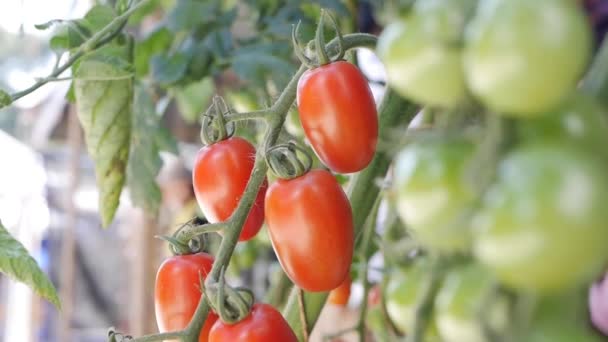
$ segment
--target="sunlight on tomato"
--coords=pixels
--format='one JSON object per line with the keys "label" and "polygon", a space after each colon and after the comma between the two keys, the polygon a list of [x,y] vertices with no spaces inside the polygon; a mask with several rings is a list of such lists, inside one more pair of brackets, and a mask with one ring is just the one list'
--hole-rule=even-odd
{"label": "sunlight on tomato", "polygon": [[590,27],[586,17],[576,0],[481,0],[476,15],[467,28],[464,64],[469,87],[475,96],[491,109],[506,114],[522,116],[534,116],[549,110],[558,105],[564,96],[574,89],[586,66],[590,56],[592,39]]}
{"label": "sunlight on tomato", "polygon": [[412,233],[415,239],[425,246],[444,252],[464,251],[470,244],[470,232],[467,220],[462,216],[468,209],[475,197],[469,186],[464,183],[467,163],[474,150],[474,146],[469,142],[462,140],[450,140],[448,141],[422,141],[409,143],[396,157],[393,173],[393,191],[395,195],[398,213]]}
{"label": "sunlight on tomato", "polygon": [[517,289],[544,292],[555,292],[571,288],[591,280],[608,260],[608,250],[605,243],[608,238],[608,211],[605,206],[608,201],[608,182],[606,165],[594,159],[592,155],[567,145],[547,142],[522,146],[510,153],[500,164],[496,184],[491,187],[485,196],[481,210],[473,222],[475,233],[474,253],[479,260],[493,270],[504,284]]}

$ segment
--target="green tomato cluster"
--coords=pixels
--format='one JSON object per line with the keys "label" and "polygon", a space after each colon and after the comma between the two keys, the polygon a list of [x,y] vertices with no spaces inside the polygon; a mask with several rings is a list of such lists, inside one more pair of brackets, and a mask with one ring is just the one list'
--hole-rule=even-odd
{"label": "green tomato cluster", "polygon": [[409,14],[401,20],[390,24],[379,38],[378,52],[386,67],[390,86],[403,96],[425,105],[448,108],[466,102],[471,95],[491,110],[513,116],[529,116],[545,112],[559,105],[564,97],[574,88],[589,60],[592,42],[591,30],[584,14],[575,0],[479,0],[428,0],[416,2]]}
{"label": "green tomato cluster", "polygon": [[[477,131],[488,118],[508,122],[509,129],[490,161],[481,157],[486,141],[462,129],[472,127],[471,122],[441,126],[425,139],[412,139],[394,158],[391,197],[395,208],[408,230],[409,237],[420,246],[423,255],[434,255],[451,261],[435,294],[427,333],[429,340],[480,342],[496,340],[493,335],[504,341],[599,341],[586,320],[585,300],[576,294],[603,272],[608,262],[608,159],[608,120],[606,108],[595,98],[577,89],[591,56],[591,28],[579,3],[571,0],[417,0],[404,18],[389,25],[379,39],[378,52],[386,67],[389,84],[396,92],[434,112],[443,114],[474,109],[479,120],[472,124]],[[428,264],[424,257],[415,256],[411,266],[388,273],[386,310],[396,327],[407,334],[413,327]],[[534,298],[521,324],[515,327],[514,298]],[[480,168],[486,168],[492,177],[480,185],[470,176]]]}

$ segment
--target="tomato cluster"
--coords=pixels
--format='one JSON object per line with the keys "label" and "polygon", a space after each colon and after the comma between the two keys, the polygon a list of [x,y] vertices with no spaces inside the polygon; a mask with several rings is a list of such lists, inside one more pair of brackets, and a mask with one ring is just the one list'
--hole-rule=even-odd
{"label": "tomato cluster", "polygon": [[[402,96],[424,107],[432,128],[406,144],[396,156],[393,164],[391,198],[394,207],[406,226],[410,239],[419,246],[420,252],[404,266],[397,266],[387,273],[387,310],[397,328],[405,333],[411,332],[422,289],[428,293],[429,258],[436,257],[446,261],[444,275],[433,292],[432,316],[427,325],[426,340],[459,341],[489,341],[488,332],[507,340],[528,341],[594,341],[599,338],[587,326],[584,299],[579,295],[608,265],[608,211],[606,207],[608,200],[608,120],[606,108],[581,85],[592,55],[592,29],[579,2],[570,0],[417,0],[403,17],[389,24],[380,37],[377,50],[386,67],[389,86]],[[604,329],[608,320],[606,304],[600,305],[603,285],[596,284],[591,293],[592,319]],[[516,327],[513,322],[515,298],[533,298],[526,324]]]}
{"label": "tomato cluster", "polygon": [[[270,239],[279,261],[286,273],[299,288],[315,292],[335,290],[329,300],[333,303],[344,306],[349,298],[351,281],[349,273],[354,247],[354,230],[351,206],[340,184],[332,173],[324,169],[300,169],[297,173],[286,175],[274,169],[276,165],[268,159],[269,165],[279,178],[271,185],[264,179],[240,233],[239,241],[248,241],[257,234],[266,219]],[[376,106],[366,79],[353,64],[339,60],[310,69],[299,80],[297,91],[297,102],[305,135],[323,163],[335,172],[352,173],[364,169],[374,157],[378,135],[378,122]],[[254,146],[246,140],[238,137],[221,137],[199,150],[193,169],[193,182],[195,195],[202,212],[210,223],[221,223],[231,219],[246,189],[254,168],[256,153]],[[201,283],[211,268],[214,258],[204,253],[188,255],[177,255],[165,261],[158,271],[156,291],[156,311],[159,329],[165,331],[184,329],[192,317],[201,297]],[[235,324],[229,324],[217,319],[217,315],[212,312],[208,317],[200,334],[199,341],[297,341],[296,336],[278,311],[268,304],[254,304],[246,317]],[[290,149],[291,157],[282,159],[279,163],[293,163],[285,168],[298,169],[293,164],[297,155]],[[267,155],[275,153],[280,146],[265,151]]]}

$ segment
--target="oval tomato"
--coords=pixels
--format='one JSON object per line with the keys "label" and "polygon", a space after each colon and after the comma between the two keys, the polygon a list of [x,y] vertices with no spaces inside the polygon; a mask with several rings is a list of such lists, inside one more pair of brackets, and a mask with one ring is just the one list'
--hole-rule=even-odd
{"label": "oval tomato", "polygon": [[468,185],[464,183],[467,162],[474,150],[473,145],[465,140],[451,140],[449,141],[423,141],[409,143],[396,157],[393,173],[393,190],[397,211],[415,238],[424,246],[444,252],[462,251],[468,248],[470,241],[470,232],[468,224],[461,216],[472,204],[475,198],[474,194]]}
{"label": "oval tomato", "polygon": [[265,201],[268,229],[272,244],[281,265],[294,284],[307,291],[329,291],[339,286],[348,274],[353,255],[354,231],[352,213],[349,201],[341,187],[332,174],[324,170],[312,170],[302,176],[288,180],[279,179],[269,187]]}
{"label": "oval tomato", "polygon": [[334,171],[342,173],[351,173],[359,171],[366,167],[371,161],[375,153],[378,136],[378,121],[376,105],[367,81],[357,67],[345,61],[338,61],[309,70],[299,79],[297,91],[297,101],[300,118],[304,131],[314,150],[324,164]]}
{"label": "oval tomato", "polygon": [[477,14],[468,26],[464,59],[465,72],[470,89],[485,105],[496,111],[508,114],[525,116],[536,115],[551,109],[559,104],[564,96],[574,89],[579,78],[587,65],[591,49],[592,37],[589,24],[577,1],[567,0],[481,0]]}
{"label": "oval tomato", "polygon": [[483,201],[482,207],[472,223],[475,231],[474,253],[479,260],[493,270],[503,283],[517,289],[544,292],[554,292],[574,287],[590,280],[597,274],[608,259],[608,250],[605,243],[608,238],[608,210],[604,207],[608,201],[608,180],[604,163],[583,151],[564,144],[547,142],[521,146],[508,155],[499,165],[497,181],[488,191]]}
{"label": "oval tomato", "polygon": [[331,291],[327,299],[329,303],[334,305],[341,306],[346,306],[349,300],[351,291],[352,280],[350,276],[351,275],[347,275],[343,282],[336,288]]}
{"label": "oval tomato", "polygon": [[[214,259],[211,255],[204,253],[174,256],[165,260],[158,269],[155,286],[155,313],[160,333],[184,329],[189,323],[196,309],[201,298],[201,276],[203,280],[211,270]],[[207,342],[209,331],[218,317],[214,313],[210,312],[201,331],[198,342]]]}
{"label": "oval tomato", "polygon": [[257,303],[252,306],[250,314],[244,319],[235,324],[227,324],[218,319],[209,332],[209,342],[268,342],[272,341],[291,342],[298,342],[297,338],[290,326],[276,309],[268,304]]}
{"label": "oval tomato", "polygon": [[486,314],[484,317],[487,321],[488,326],[496,334],[501,334],[507,329],[510,318],[509,314],[508,303],[505,297],[498,295],[489,303],[485,302],[485,297],[493,288],[495,279],[485,270],[476,264],[458,266],[448,272],[444,279],[436,297],[434,307],[438,330],[443,342],[488,342],[484,334],[483,327],[478,315],[482,307]]}
{"label": "oval tomato", "polygon": [[[198,153],[193,170],[193,181],[194,191],[201,210],[210,223],[222,222],[230,218],[236,208],[249,180],[255,162],[255,148],[247,140],[237,137],[232,137],[202,148]],[[259,191],[239,237],[239,241],[245,241],[250,239],[258,233],[264,221],[264,199],[267,186],[266,179]]]}
{"label": "oval tomato", "polygon": [[451,107],[457,105],[465,99],[467,92],[462,64],[462,52],[461,43],[467,15],[475,5],[475,1],[467,0],[426,0],[417,1],[410,15],[403,20],[392,23],[386,28],[379,38],[377,50],[386,68],[390,86],[402,95],[417,102],[434,106]]}

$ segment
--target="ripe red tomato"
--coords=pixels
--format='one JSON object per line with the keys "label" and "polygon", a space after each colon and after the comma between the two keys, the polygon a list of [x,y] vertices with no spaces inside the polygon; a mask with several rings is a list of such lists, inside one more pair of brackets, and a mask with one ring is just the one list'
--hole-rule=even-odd
{"label": "ripe red tomato", "polygon": [[335,305],[341,306],[345,306],[348,302],[350,297],[352,281],[350,275],[348,275],[344,280],[340,286],[331,291],[328,298],[328,302]]}
{"label": "ripe red tomato", "polygon": [[376,106],[367,81],[357,67],[345,61],[338,61],[307,71],[298,81],[297,102],[301,121],[304,131],[314,150],[324,164],[334,171],[342,173],[351,173],[359,171],[366,167],[371,161],[375,153],[378,136],[378,120]]}
{"label": "ripe red tomato", "polygon": [[265,202],[269,235],[274,249],[283,268],[292,281],[301,288],[307,291],[329,291],[339,286],[348,274],[353,255],[354,233],[352,213],[347,197],[333,175],[326,170],[312,170],[302,176],[288,180],[280,179],[269,187]]}
{"label": "ripe red tomato", "polygon": [[[211,270],[214,259],[211,255],[204,253],[175,256],[166,259],[159,268],[156,277],[155,296],[155,309],[157,324],[161,333],[183,329],[188,325],[196,309],[201,298],[200,281],[199,275],[204,278]],[[199,342],[206,342],[211,328],[217,319],[217,315],[210,311],[199,337]]]}
{"label": "ripe red tomato", "polygon": [[[193,170],[193,186],[198,203],[204,215],[210,223],[222,222],[230,218],[236,208],[249,180],[255,161],[255,147],[244,139],[237,137],[232,137],[202,148],[198,153]],[[258,194],[240,235],[239,241],[246,241],[255,236],[262,226],[264,219],[264,198],[267,187],[267,181],[265,180]]]}
{"label": "ripe red tomato", "polygon": [[237,323],[232,325],[227,324],[219,320],[213,325],[209,334],[209,342],[268,342],[272,341],[289,342],[298,342],[297,338],[292,329],[278,311],[273,307],[267,304],[261,303],[254,304],[248,317]]}

